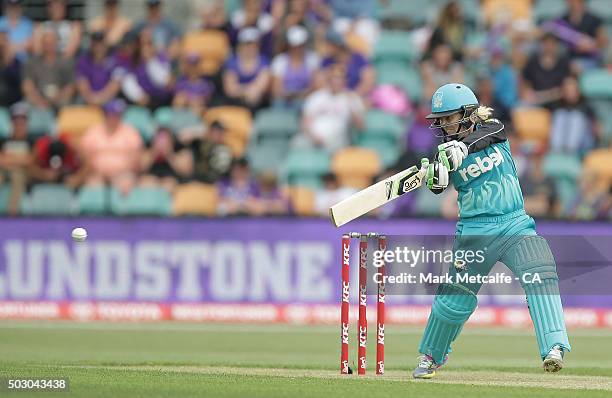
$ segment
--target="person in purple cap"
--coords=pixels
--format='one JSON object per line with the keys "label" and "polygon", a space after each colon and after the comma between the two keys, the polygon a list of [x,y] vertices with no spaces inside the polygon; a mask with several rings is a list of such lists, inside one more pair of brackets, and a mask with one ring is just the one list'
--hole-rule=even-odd
{"label": "person in purple cap", "polygon": [[153,42],[152,31],[144,28],[136,37],[134,32],[129,35],[124,47],[120,52],[118,61],[125,76],[122,80],[122,94],[132,103],[153,108],[169,105],[171,101],[174,82],[172,75],[171,61],[166,54],[157,50]]}
{"label": "person in purple cap", "polygon": [[112,100],[104,105],[105,119],[103,123],[90,127],[84,135],[81,141],[81,157],[86,163],[87,173],[86,184],[91,186],[110,184],[119,190],[122,194],[127,194],[135,184],[137,176],[141,168],[140,162],[143,147],[143,143],[140,134],[134,128],[122,121],[122,115],[126,106],[122,100]]}
{"label": "person in purple cap", "polygon": [[183,72],[176,84],[173,105],[178,108],[190,108],[195,114],[199,115],[207,108],[212,96],[214,92],[214,87],[212,83],[202,76],[200,69],[200,63],[201,59],[200,54],[188,54],[184,59],[182,65]]}
{"label": "person in purple cap", "polygon": [[92,32],[91,37],[90,50],[78,59],[76,70],[77,80],[77,87],[78,93],[87,104],[94,105],[101,105],[116,97],[120,89],[120,83],[122,75],[121,71],[117,66],[114,57],[110,56],[103,32]]}
{"label": "person in purple cap", "polygon": [[32,38],[34,27],[30,19],[23,15],[22,5],[22,0],[4,0],[4,15],[0,19],[0,29],[7,31],[13,52],[16,56],[22,62],[26,60],[28,51],[32,48]]}
{"label": "person in purple cap", "polygon": [[259,46],[260,32],[255,28],[246,28],[241,30],[238,36],[239,44],[236,53],[225,63],[223,74],[223,85],[226,96],[253,109],[257,109],[264,105],[270,82],[269,63],[268,58],[259,53]]}

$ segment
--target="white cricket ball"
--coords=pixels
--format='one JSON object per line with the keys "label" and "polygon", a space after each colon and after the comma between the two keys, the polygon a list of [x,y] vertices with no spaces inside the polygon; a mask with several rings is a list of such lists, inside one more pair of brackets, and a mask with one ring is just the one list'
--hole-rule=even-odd
{"label": "white cricket ball", "polygon": [[87,236],[87,231],[83,228],[79,227],[72,229],[72,239],[76,242],[82,242],[86,240]]}

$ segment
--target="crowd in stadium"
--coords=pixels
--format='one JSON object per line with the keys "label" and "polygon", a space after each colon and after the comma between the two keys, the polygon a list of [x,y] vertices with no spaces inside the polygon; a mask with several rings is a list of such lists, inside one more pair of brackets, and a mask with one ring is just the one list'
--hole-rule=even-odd
{"label": "crowd in stadium", "polygon": [[[1,77],[0,82],[0,212],[7,214],[135,214],[270,215],[326,215],[330,204],[395,172],[419,163],[421,156],[431,156],[440,140],[424,117],[429,111],[431,94],[442,84],[461,81],[474,89],[481,103],[492,107],[509,132],[528,212],[535,217],[600,220],[612,218],[612,54],[609,37],[612,25],[610,6],[594,0],[468,0],[456,1],[340,0],[188,0],[192,15],[197,15],[198,26],[188,26],[166,16],[172,1],[144,0],[140,20],[122,15],[120,0],[104,0],[103,13],[92,19],[68,18],[68,0],[47,0],[45,20],[33,22],[23,0],[4,0],[0,28]],[[379,210],[377,217],[440,216],[456,218],[456,196],[451,189],[437,196],[424,189]]]}

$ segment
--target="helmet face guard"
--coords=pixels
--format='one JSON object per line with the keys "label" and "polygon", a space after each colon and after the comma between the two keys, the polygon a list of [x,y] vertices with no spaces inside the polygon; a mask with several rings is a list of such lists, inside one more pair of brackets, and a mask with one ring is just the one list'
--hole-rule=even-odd
{"label": "helmet face guard", "polygon": [[[449,113],[450,112],[445,112],[436,117],[434,117],[439,115],[432,114],[429,118],[435,120],[430,124],[429,129],[434,130],[434,136],[445,139],[457,136],[469,131],[474,124],[470,117],[471,114],[476,105],[470,105]],[[462,118],[454,122],[443,124],[440,123],[440,118],[462,112],[463,110],[463,114]],[[448,133],[443,129],[446,127],[454,126],[459,125],[460,127],[456,133]]]}

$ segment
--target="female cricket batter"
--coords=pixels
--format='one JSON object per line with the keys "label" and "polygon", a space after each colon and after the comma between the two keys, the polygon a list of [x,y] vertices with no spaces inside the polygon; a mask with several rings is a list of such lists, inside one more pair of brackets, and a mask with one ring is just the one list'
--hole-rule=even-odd
{"label": "female cricket batter", "polygon": [[[444,142],[438,148],[438,154],[427,170],[426,180],[428,188],[437,194],[447,188],[450,179],[458,192],[459,218],[456,228],[454,250],[484,250],[484,261],[466,266],[456,263],[449,273],[454,279],[457,272],[486,276],[497,261],[501,261],[519,278],[526,294],[530,315],[532,319],[544,369],[549,372],[558,372],[563,366],[563,353],[571,350],[564,322],[555,261],[546,240],[536,234],[534,219],[525,213],[523,198],[503,124],[491,117],[492,109],[480,105],[474,93],[465,85],[453,83],[442,86],[433,94],[429,119],[433,119],[432,128],[439,129]],[[413,372],[413,377],[428,379],[435,376],[435,371],[446,362],[451,344],[458,336],[463,326],[477,306],[477,295],[482,283],[458,283],[442,284],[438,288],[419,349],[419,363]],[[538,274],[540,281],[534,283],[535,277],[523,278],[523,276]]]}

